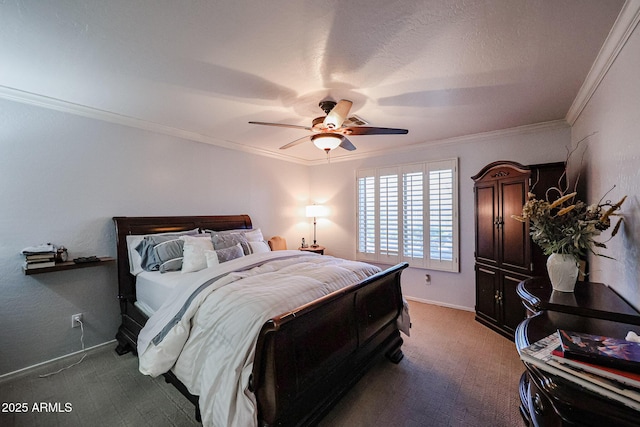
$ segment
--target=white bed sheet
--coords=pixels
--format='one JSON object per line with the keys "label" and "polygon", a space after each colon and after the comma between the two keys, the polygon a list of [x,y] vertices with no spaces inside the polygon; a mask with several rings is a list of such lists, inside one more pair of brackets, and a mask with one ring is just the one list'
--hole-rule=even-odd
{"label": "white bed sheet", "polygon": [[158,271],[144,271],[136,276],[136,301],[135,305],[143,311],[149,317],[158,310],[167,299],[174,291],[184,279],[184,275],[179,271],[161,273]]}

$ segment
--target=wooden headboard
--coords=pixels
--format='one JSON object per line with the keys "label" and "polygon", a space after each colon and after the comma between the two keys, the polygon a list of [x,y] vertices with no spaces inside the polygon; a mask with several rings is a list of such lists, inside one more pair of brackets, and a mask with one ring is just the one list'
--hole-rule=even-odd
{"label": "wooden headboard", "polygon": [[135,301],[135,277],[130,274],[130,269],[127,248],[126,236],[185,231],[197,228],[219,231],[234,229],[252,229],[252,223],[249,215],[241,215],[202,216],[142,217],[114,217],[116,232],[117,256],[119,291],[120,301],[127,300]]}

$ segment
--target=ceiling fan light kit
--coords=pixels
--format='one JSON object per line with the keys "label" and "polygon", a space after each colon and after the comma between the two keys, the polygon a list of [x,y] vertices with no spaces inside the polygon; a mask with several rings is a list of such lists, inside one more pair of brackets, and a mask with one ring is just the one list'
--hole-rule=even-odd
{"label": "ceiling fan light kit", "polygon": [[338,147],[341,143],[343,139],[340,135],[329,133],[324,133],[320,134],[312,135],[311,139],[315,146],[322,150],[327,151],[333,150]]}
{"label": "ceiling fan light kit", "polygon": [[[360,135],[401,134],[407,134],[408,130],[404,129],[386,128],[363,126],[353,126],[351,121],[347,122],[347,126],[343,126],[349,115],[350,110],[352,106],[352,101],[343,99],[336,103],[330,100],[324,100],[319,103],[319,107],[325,112],[326,116],[316,118],[312,120],[312,126],[308,127],[297,125],[251,121],[248,123],[253,124],[307,130],[315,133],[310,138],[314,145],[328,154],[332,150],[339,147],[349,151],[357,149],[344,135],[351,135],[356,136]],[[279,149],[287,149],[305,141],[308,137],[302,137],[283,146]]]}

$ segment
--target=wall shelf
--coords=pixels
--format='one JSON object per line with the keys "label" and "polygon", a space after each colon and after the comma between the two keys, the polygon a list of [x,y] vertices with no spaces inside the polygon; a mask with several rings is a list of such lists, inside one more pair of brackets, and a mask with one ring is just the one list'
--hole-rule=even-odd
{"label": "wall shelf", "polygon": [[58,263],[57,262],[55,266],[35,269],[24,269],[25,275],[32,275],[44,273],[51,272],[84,268],[107,265],[115,263],[116,259],[111,257],[99,257],[99,261],[95,262],[85,263],[79,263],[77,264],[72,261],[69,261]]}

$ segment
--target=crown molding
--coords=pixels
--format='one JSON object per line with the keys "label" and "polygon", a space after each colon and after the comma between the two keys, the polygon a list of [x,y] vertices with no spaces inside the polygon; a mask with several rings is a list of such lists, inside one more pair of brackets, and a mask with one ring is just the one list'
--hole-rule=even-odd
{"label": "crown molding", "polygon": [[[567,129],[571,126],[563,119],[498,130],[466,135],[438,140],[427,141],[406,146],[346,155],[337,157],[331,157],[331,162],[334,163],[348,161],[360,160],[368,158],[421,150],[447,145],[469,143],[473,143],[486,140],[493,140],[501,138],[545,131],[563,129]],[[309,161],[309,165],[318,165],[327,164],[326,160]]]}
{"label": "crown molding", "polygon": [[248,146],[186,130],[156,123],[117,113],[59,99],[0,85],[0,98],[21,103],[76,115],[102,121],[139,129],[187,140],[209,144],[225,148],[278,159],[299,164],[309,164],[306,160],[288,156],[262,149]]}
{"label": "crown molding", "polygon": [[[0,85],[0,98],[35,106],[72,114],[107,122],[192,141],[204,143],[220,147],[276,159],[306,166],[323,165],[327,163],[327,159],[308,160],[263,149],[248,146],[186,130],[168,126],[120,114],[25,91],[20,90]],[[568,126],[565,120],[558,120],[535,124],[444,139],[422,142],[406,146],[339,156],[331,156],[330,162],[336,163],[380,156],[386,156],[403,152],[413,151],[445,145],[471,142],[508,136],[561,128]]]}
{"label": "crown molding", "polygon": [[640,0],[627,0],[624,5],[600,51],[567,114],[565,118],[569,125],[573,126],[601,83],[636,27],[640,21]]}

